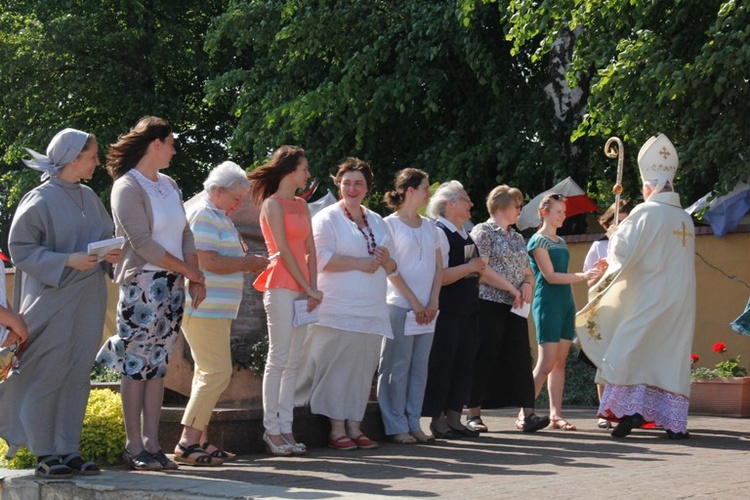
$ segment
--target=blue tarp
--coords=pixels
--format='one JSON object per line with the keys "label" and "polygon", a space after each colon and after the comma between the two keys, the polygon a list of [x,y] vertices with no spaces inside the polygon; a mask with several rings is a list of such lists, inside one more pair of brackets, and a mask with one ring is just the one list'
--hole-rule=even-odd
{"label": "blue tarp", "polygon": [[703,213],[703,221],[709,223],[716,237],[722,237],[728,232],[737,228],[742,217],[750,211],[750,185],[743,182],[739,182],[732,191],[723,196],[715,198],[709,202],[712,193],[707,194],[685,210],[692,215],[707,207],[709,209]]}

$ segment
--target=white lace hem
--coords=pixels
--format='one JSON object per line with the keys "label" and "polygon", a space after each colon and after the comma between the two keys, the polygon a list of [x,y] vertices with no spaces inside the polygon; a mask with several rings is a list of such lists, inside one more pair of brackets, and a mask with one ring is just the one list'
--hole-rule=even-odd
{"label": "white lace hem", "polygon": [[650,422],[667,430],[677,433],[687,433],[687,425],[689,400],[684,396],[668,392],[652,386],[641,385],[633,386],[626,386],[606,385],[599,408],[599,416],[603,418],[619,418],[637,413],[641,414],[646,422]]}

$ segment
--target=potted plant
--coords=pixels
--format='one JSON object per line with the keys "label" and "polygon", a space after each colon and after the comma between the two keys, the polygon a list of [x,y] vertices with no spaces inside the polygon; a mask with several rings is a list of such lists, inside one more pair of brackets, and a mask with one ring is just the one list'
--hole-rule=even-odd
{"label": "potted plant", "polygon": [[[723,360],[717,363],[714,368],[691,368],[691,375],[692,379],[690,401],[690,413],[716,416],[739,417],[750,417],[750,377],[747,377],[747,368],[740,363],[740,355],[730,359],[726,350],[726,345],[722,342],[716,342],[713,347],[714,352],[722,355]],[[691,354],[691,366],[695,365],[699,360],[697,355]]]}

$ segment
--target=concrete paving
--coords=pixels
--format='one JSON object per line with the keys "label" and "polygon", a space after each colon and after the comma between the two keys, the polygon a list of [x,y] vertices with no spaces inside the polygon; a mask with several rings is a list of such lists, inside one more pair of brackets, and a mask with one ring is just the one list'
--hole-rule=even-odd
{"label": "concrete paving", "polygon": [[627,438],[617,441],[595,426],[594,409],[570,409],[565,416],[579,427],[577,431],[544,430],[534,434],[524,434],[514,428],[514,410],[485,411],[484,419],[491,431],[478,438],[439,442],[432,445],[399,445],[385,442],[378,450],[341,452],[325,448],[314,448],[304,457],[272,457],[264,455],[247,455],[220,467],[202,468],[183,466],[172,472],[134,472],[120,467],[106,468],[101,476],[54,481],[36,479],[30,470],[18,471],[0,470],[0,492],[3,500],[69,499],[126,500],[289,498],[296,499],[373,498],[547,498],[558,499],[605,498],[609,499],[746,498],[750,493],[750,419],[690,416],[691,440],[670,442],[661,430],[637,430]]}

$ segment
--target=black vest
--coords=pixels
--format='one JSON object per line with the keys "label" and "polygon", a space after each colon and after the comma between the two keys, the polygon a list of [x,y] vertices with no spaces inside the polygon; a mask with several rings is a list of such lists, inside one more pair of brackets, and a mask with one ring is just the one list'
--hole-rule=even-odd
{"label": "black vest", "polygon": [[[442,286],[439,298],[439,303],[441,314],[477,314],[479,302],[478,293],[479,280],[477,276],[469,275],[450,284]],[[436,226],[445,232],[450,246],[449,252],[448,267],[454,267],[466,263],[465,254],[465,246],[470,245],[475,245],[470,236],[465,239],[457,232],[453,232],[438,221]]]}

